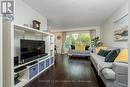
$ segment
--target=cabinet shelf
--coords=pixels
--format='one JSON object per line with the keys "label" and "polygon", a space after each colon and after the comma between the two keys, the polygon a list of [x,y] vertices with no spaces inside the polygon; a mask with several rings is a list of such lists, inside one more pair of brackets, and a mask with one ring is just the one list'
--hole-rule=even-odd
{"label": "cabinet shelf", "polygon": [[23,64],[17,65],[19,66],[14,66],[14,69],[16,69],[20,67],[24,66],[33,62],[38,61],[42,59],[47,59],[45,58],[49,57],[49,55],[42,57],[28,62]]}
{"label": "cabinet shelf", "polygon": [[46,35],[49,35],[51,33],[41,31],[39,30],[33,29],[35,28],[27,27],[22,25],[14,24],[14,29],[20,30],[28,32],[39,33]]}
{"label": "cabinet shelf", "polygon": [[22,87],[30,81],[26,79],[20,79],[20,82],[13,87]]}
{"label": "cabinet shelf", "polygon": [[[37,63],[29,66],[27,66],[27,68],[16,73],[14,74],[16,75],[20,73],[24,73],[22,77],[19,78],[19,80],[20,82],[13,86],[16,87],[22,87],[26,84],[31,80],[32,80],[45,71],[51,67],[54,63],[54,58],[55,57],[51,56],[46,59],[41,60]],[[39,70],[41,66],[42,68],[43,64],[40,63],[44,62],[44,66],[44,67],[40,72]]]}
{"label": "cabinet shelf", "polygon": [[16,74],[24,72],[24,71],[28,69],[26,68],[22,70],[14,73],[15,76]]}

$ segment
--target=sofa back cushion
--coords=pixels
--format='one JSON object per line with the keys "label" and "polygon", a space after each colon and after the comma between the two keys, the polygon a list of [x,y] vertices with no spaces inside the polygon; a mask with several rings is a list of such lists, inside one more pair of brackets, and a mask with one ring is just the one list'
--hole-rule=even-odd
{"label": "sofa back cushion", "polygon": [[105,50],[101,49],[97,54],[101,56],[106,57],[110,51],[111,50]]}
{"label": "sofa back cushion", "polygon": [[106,62],[114,62],[115,58],[117,57],[120,52],[120,49],[114,49],[116,50],[111,50],[111,52],[106,56],[105,61]]}

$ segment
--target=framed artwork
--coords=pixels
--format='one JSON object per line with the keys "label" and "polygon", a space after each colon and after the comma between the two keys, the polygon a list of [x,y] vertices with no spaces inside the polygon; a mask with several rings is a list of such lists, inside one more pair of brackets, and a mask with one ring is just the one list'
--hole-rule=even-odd
{"label": "framed artwork", "polygon": [[114,36],[114,40],[117,41],[128,41],[128,14],[124,16],[114,22],[114,29],[115,27]]}

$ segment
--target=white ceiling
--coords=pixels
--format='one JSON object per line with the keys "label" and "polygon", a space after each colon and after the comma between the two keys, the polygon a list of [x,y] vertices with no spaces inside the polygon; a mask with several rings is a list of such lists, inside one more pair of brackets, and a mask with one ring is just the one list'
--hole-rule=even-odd
{"label": "white ceiling", "polygon": [[48,19],[48,25],[54,28],[60,29],[64,28],[65,29],[70,28],[87,27],[96,26],[101,24],[102,23],[116,10],[125,0],[23,0],[34,9],[36,10],[44,16],[46,16]]}

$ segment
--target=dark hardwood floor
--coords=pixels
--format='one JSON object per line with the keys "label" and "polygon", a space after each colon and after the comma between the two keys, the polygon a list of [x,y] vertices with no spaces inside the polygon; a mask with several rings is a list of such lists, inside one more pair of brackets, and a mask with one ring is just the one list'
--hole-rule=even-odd
{"label": "dark hardwood floor", "polygon": [[[58,57],[56,59],[56,64],[46,71],[40,75],[35,79],[26,85],[25,87],[105,87],[102,84],[103,84],[99,78],[97,76],[92,66],[91,65],[90,61],[86,59],[76,58],[69,59],[68,56],[64,55],[58,55]],[[99,85],[99,81],[100,83],[101,85]]]}

